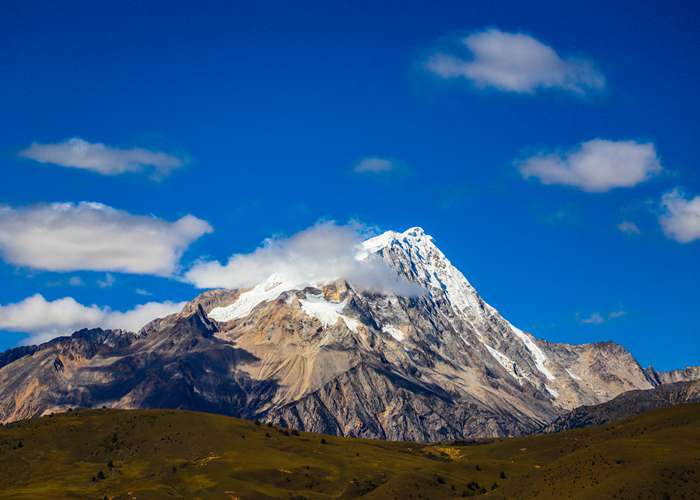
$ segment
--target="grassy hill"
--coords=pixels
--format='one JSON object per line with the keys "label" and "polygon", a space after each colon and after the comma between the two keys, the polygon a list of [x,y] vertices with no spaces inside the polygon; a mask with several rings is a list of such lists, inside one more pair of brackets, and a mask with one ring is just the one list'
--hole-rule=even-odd
{"label": "grassy hill", "polygon": [[611,425],[542,436],[498,440],[477,444],[440,444],[426,445],[341,438],[284,430],[217,415],[167,410],[83,410],[0,427],[0,498],[357,498],[445,498],[482,495],[486,498],[700,498],[700,405],[694,403],[656,411]]}

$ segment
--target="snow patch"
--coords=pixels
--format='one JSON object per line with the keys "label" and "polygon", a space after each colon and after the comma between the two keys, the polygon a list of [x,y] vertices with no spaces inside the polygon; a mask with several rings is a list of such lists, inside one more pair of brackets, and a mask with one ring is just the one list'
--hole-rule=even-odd
{"label": "snow patch", "polygon": [[546,390],[555,398],[558,398],[559,396],[559,395],[558,391],[552,388],[547,385],[545,385]]}
{"label": "snow patch", "polygon": [[531,354],[537,368],[548,380],[554,380],[555,376],[546,368],[545,363],[548,359],[542,351],[527,334],[513,325],[508,323],[513,332],[524,344]]}
{"label": "snow patch", "polygon": [[393,231],[386,231],[386,232],[378,236],[365,240],[361,245],[361,247],[356,255],[357,260],[364,260],[370,255],[376,253],[384,248],[389,247],[393,241],[400,237],[401,233]]}
{"label": "snow patch", "polygon": [[580,377],[576,375],[567,368],[565,368],[566,371],[571,377],[572,378],[578,381],[582,380],[581,379]]}
{"label": "snow patch", "polygon": [[382,325],[382,331],[392,336],[397,341],[401,342],[405,339],[405,334],[398,328],[392,325]]}
{"label": "snow patch", "polygon": [[248,291],[241,294],[235,302],[227,306],[214,308],[208,313],[208,317],[220,322],[224,322],[243,317],[249,315],[256,306],[264,302],[274,300],[284,292],[297,288],[301,285],[287,281],[274,274],[267,279]]}
{"label": "snow patch", "polygon": [[515,368],[516,366],[514,362],[509,358],[500,352],[484,343],[484,345],[488,351],[509,374],[521,384],[521,378],[517,373]]}
{"label": "snow patch", "polygon": [[322,294],[315,295],[311,294],[307,294],[305,299],[300,300],[301,307],[304,313],[317,319],[326,327],[335,325],[340,318],[350,330],[356,333],[360,325],[360,322],[341,314],[348,301],[347,299],[342,302],[338,303],[327,301]]}

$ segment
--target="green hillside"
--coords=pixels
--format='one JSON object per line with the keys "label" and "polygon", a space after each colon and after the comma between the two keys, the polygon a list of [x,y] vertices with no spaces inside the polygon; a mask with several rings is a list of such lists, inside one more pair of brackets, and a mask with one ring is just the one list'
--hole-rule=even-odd
{"label": "green hillside", "polygon": [[498,440],[483,444],[445,444],[425,445],[351,439],[288,431],[222,416],[181,411],[149,410],[84,410],[0,427],[0,498],[357,498],[446,498],[482,495],[486,498],[700,498],[700,405],[694,404],[657,411],[605,427],[577,430],[553,435]]}

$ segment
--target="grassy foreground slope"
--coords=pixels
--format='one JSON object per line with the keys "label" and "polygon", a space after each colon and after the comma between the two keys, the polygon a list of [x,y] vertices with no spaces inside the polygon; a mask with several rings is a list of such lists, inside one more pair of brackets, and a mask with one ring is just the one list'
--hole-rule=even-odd
{"label": "grassy foreground slope", "polygon": [[84,410],[0,427],[0,498],[250,498],[445,498],[482,495],[486,498],[700,498],[700,405],[694,403],[656,411],[611,425],[542,436],[500,440],[470,445],[400,443],[351,439],[290,432],[224,416],[180,411],[152,410]]}

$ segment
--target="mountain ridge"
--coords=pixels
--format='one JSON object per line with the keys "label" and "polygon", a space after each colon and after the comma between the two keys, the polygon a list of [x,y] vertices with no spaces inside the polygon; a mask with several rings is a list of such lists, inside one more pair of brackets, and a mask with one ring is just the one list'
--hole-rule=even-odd
{"label": "mountain ridge", "polygon": [[559,417],[539,431],[548,433],[593,426],[599,426],[636,416],[648,411],[660,409],[681,404],[700,403],[700,380],[691,381],[666,383],[657,386],[652,389],[628,391],[608,401],[592,406],[583,406],[575,409]]}
{"label": "mountain ridge", "polygon": [[[171,407],[193,409],[266,420],[302,430],[361,437],[430,441],[526,434],[578,406],[601,403],[629,390],[652,388],[657,380],[682,374],[650,376],[623,347],[613,343],[565,344],[543,341],[515,327],[488,304],[420,227],[399,233],[391,231],[365,241],[356,250],[357,261],[385,265],[397,275],[397,283],[383,290],[364,289],[342,278],[319,283],[275,274],[247,290],[207,290],[187,304],[180,313],[154,320],[135,333],[95,331],[48,342],[42,347],[0,356],[11,361],[0,368],[0,423],[77,406],[105,406],[117,408]],[[416,290],[422,293],[397,294],[397,290]]]}

